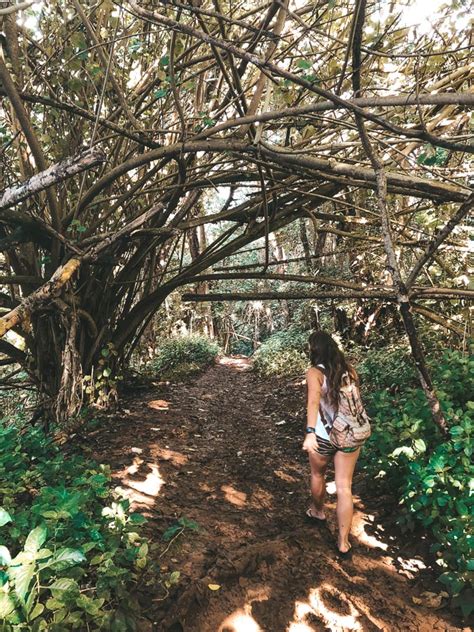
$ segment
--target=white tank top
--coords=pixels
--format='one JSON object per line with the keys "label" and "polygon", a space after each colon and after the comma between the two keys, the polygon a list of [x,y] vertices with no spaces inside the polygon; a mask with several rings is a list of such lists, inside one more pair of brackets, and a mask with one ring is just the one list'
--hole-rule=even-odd
{"label": "white tank top", "polygon": [[[320,405],[327,420],[331,425],[335,414],[334,408],[331,404],[327,396],[328,392],[328,382],[325,374],[322,386],[321,391]],[[323,423],[318,409],[318,414],[316,426],[316,434],[324,439],[329,440],[329,436]],[[325,368],[323,364],[318,364],[317,367]]]}

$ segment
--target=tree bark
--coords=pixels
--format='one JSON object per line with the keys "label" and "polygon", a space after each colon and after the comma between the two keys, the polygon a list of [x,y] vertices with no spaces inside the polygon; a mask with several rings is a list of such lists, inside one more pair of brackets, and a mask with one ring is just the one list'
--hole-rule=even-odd
{"label": "tree bark", "polygon": [[[424,352],[417,332],[411,309],[410,299],[408,295],[408,290],[402,278],[394,247],[387,200],[387,178],[383,163],[377,151],[372,145],[368,135],[363,117],[356,113],[356,121],[363,147],[373,166],[376,177],[377,189],[377,202],[381,217],[385,250],[387,258],[388,268],[396,290],[396,296],[404,326],[410,343],[412,354],[418,371],[420,382],[428,402],[434,421],[444,435],[448,434],[448,427],[432,382],[431,376],[425,360]],[[353,60],[353,80],[354,96],[359,98],[361,89],[360,78],[360,72],[362,63],[361,54],[362,35],[365,16],[366,0],[357,0],[354,17]]]}
{"label": "tree bark", "polygon": [[92,168],[104,162],[106,158],[102,152],[97,150],[87,150],[75,156],[70,157],[33,176],[27,180],[4,190],[0,198],[0,210],[10,207],[23,201],[35,194],[55,184],[84,171]]}
{"label": "tree bark", "polygon": [[0,319],[0,337],[3,337],[12,328],[28,320],[33,311],[41,304],[51,299],[65,285],[80,266],[80,260],[73,258],[56,270],[56,271],[49,281],[27,297],[15,308],[6,315]]}

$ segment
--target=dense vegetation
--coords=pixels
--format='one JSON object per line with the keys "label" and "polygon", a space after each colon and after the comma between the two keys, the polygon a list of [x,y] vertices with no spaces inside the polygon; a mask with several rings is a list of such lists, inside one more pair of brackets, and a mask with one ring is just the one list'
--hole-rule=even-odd
{"label": "dense vegetation", "polygon": [[[377,366],[370,358],[370,370],[365,374],[376,378],[365,386],[366,396],[374,423],[374,432],[363,452],[362,465],[382,493],[385,488],[395,493],[400,500],[399,524],[404,532],[421,527],[428,533],[432,551],[440,570],[440,581],[454,598],[453,604],[459,606],[466,617],[474,611],[474,464],[474,360],[459,352],[445,352],[433,365],[435,382],[439,388],[440,401],[450,425],[448,440],[433,431],[430,414],[422,390],[414,387],[411,380],[406,380],[406,365],[399,355],[398,368],[391,364],[392,371],[385,372],[387,364],[383,357]],[[380,376],[385,377],[385,384],[380,383]]]}
{"label": "dense vegetation", "polygon": [[109,469],[77,454],[66,455],[39,428],[22,429],[3,420],[0,427],[0,491],[2,502],[0,509],[0,579],[2,590],[0,597],[0,618],[4,630],[47,630],[53,632],[76,629],[103,630],[133,630],[140,610],[136,596],[137,581],[142,577],[147,563],[148,545],[136,530],[145,521],[141,514],[130,512],[128,501],[120,498],[113,491]]}
{"label": "dense vegetation", "polygon": [[179,379],[180,378],[188,378],[211,364],[216,357],[219,351],[218,345],[214,342],[202,336],[188,336],[186,337],[168,340],[161,343],[156,350],[156,356],[149,364],[147,368],[151,373],[163,378]]}

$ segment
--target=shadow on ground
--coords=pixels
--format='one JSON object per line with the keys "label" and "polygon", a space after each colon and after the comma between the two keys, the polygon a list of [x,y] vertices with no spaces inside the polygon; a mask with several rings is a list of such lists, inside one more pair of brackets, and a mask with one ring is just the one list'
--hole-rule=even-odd
{"label": "shadow on ground", "polygon": [[[200,531],[185,532],[168,547],[162,543],[158,560],[162,571],[179,570],[181,581],[166,594],[158,576],[156,586],[149,586],[143,598],[150,629],[165,632],[294,632],[363,630],[462,631],[462,625],[446,610],[432,610],[412,601],[428,590],[440,592],[431,573],[425,568],[423,543],[403,541],[385,529],[373,491],[373,484],[359,471],[355,485],[356,510],[352,539],[355,553],[351,562],[339,562],[334,556],[335,516],[335,488],[328,475],[328,528],[305,524],[304,513],[308,498],[308,465],[301,449],[305,390],[301,382],[258,380],[246,359],[224,358],[191,384],[158,384],[154,390],[126,399],[123,412],[96,438],[95,457],[110,464],[119,486],[135,507],[148,516],[147,532],[150,540],[160,543],[165,530],[183,516],[197,522]],[[371,488],[371,499],[364,499],[364,490]]]}

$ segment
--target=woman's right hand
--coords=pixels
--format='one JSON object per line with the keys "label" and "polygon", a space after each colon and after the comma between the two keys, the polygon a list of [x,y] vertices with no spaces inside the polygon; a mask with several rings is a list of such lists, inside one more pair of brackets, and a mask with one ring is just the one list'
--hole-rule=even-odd
{"label": "woman's right hand", "polygon": [[312,433],[307,434],[304,440],[303,444],[302,449],[306,451],[315,450],[318,448],[318,445],[315,433],[311,432]]}

